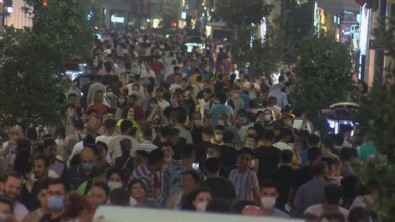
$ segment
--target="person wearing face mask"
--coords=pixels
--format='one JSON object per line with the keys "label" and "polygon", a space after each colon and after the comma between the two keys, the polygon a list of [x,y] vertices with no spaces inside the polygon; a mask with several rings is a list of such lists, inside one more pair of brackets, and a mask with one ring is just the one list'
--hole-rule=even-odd
{"label": "person wearing face mask", "polygon": [[50,179],[48,182],[48,192],[47,201],[49,213],[41,217],[42,218],[38,221],[41,222],[58,222],[62,221],[64,215],[65,209],[65,199],[67,195],[70,190],[70,186],[67,181],[62,178],[57,178],[55,179]]}
{"label": "person wearing face mask", "polygon": [[260,195],[261,193],[261,203],[262,215],[266,216],[275,217],[285,218],[289,218],[289,215],[275,208],[276,200],[277,199],[279,194],[278,191],[278,186],[276,181],[272,180],[267,180],[262,183],[261,190]]}
{"label": "person wearing face mask", "polygon": [[66,171],[64,178],[65,178],[70,182],[72,187],[75,189],[79,188],[81,184],[85,182],[86,181],[91,180],[97,176],[96,169],[95,171],[96,156],[95,149],[92,147],[87,146],[83,149],[80,155],[80,164],[73,166]]}
{"label": "person wearing face mask", "polygon": [[183,210],[194,210],[198,212],[205,212],[208,204],[212,199],[212,192],[207,189],[199,189],[194,191],[189,195],[190,197],[191,203],[186,203],[180,208]]}
{"label": "person wearing face mask", "polygon": [[118,188],[123,188],[124,186],[124,184],[121,175],[120,171],[119,171],[116,169],[110,169],[107,173],[106,180],[107,178],[107,184],[110,190],[111,191]]}

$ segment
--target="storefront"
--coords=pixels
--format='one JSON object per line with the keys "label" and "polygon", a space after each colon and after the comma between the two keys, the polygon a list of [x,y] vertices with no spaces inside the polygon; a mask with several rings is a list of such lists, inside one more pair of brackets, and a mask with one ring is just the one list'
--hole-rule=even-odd
{"label": "storefront", "polygon": [[334,34],[336,40],[344,44],[349,50],[353,58],[352,62],[353,62],[355,72],[359,79],[363,78],[363,74],[365,67],[365,60],[366,54],[369,25],[370,23],[369,12],[365,10],[354,0],[317,0],[315,6],[315,12],[314,25],[316,33],[323,30]]}

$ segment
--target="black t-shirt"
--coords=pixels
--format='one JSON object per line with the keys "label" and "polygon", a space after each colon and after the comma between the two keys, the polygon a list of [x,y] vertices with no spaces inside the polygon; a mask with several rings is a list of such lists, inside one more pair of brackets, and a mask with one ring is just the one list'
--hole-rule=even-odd
{"label": "black t-shirt", "polygon": [[225,93],[225,84],[223,82],[219,82],[217,81],[214,85],[214,94],[220,94]]}
{"label": "black t-shirt", "polygon": [[186,113],[185,109],[179,106],[175,108],[171,106],[168,107],[167,106],[163,112],[164,116],[172,123],[175,123],[176,117],[182,112]]}
{"label": "black t-shirt", "polygon": [[236,194],[234,186],[231,181],[223,177],[213,177],[215,178],[209,178],[207,179],[202,183],[202,187],[207,188],[213,192],[214,198],[219,198],[224,199],[230,201],[234,200],[236,198]]}
{"label": "black t-shirt", "polygon": [[261,182],[266,179],[274,179],[275,176],[277,171],[278,165],[280,161],[280,157],[281,153],[280,149],[279,149],[272,146],[270,147],[260,147],[256,149],[255,150],[255,156],[259,161],[258,178],[260,182]]}
{"label": "black t-shirt", "polygon": [[276,179],[278,183],[279,187],[279,196],[276,202],[276,208],[277,208],[284,211],[284,207],[288,200],[289,190],[292,186],[292,182],[296,171],[290,166],[282,166],[278,168],[276,176]]}
{"label": "black t-shirt", "polygon": [[193,142],[196,143],[201,143],[202,141],[202,131],[203,127],[197,127],[195,125],[191,131],[191,134]]}
{"label": "black t-shirt", "polygon": [[295,191],[302,185],[307,182],[312,178],[311,168],[313,167],[309,166],[304,166],[295,172],[295,174],[292,187],[296,190]]}
{"label": "black t-shirt", "polygon": [[62,221],[62,217],[51,219],[51,215],[44,215],[44,217],[43,215],[39,221],[40,222],[58,222]]}
{"label": "black t-shirt", "polygon": [[212,143],[203,141],[204,142],[199,143],[195,143],[194,145],[195,149],[195,162],[199,162],[205,159],[206,151],[207,151],[207,147],[211,145],[211,144]]}
{"label": "black t-shirt", "polygon": [[238,152],[236,149],[230,146],[222,145],[224,146],[219,146],[220,155],[219,159],[222,165],[222,168],[220,172],[220,175],[227,178],[231,170],[235,168],[236,167]]}

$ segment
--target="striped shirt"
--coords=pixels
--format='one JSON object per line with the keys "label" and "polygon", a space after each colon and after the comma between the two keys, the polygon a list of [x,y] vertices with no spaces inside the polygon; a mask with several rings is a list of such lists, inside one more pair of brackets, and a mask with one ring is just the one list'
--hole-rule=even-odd
{"label": "striped shirt", "polygon": [[154,198],[154,190],[156,189],[160,189],[158,190],[163,191],[162,182],[163,180],[162,175],[163,177],[162,172],[158,172],[154,173],[149,169],[147,164],[145,164],[138,167],[134,170],[132,174],[131,179],[134,180],[136,179],[141,180],[144,185],[145,189],[145,198],[152,201]]}
{"label": "striped shirt", "polygon": [[158,147],[151,142],[152,141],[145,140],[141,143],[140,143],[137,150],[143,150],[149,153],[154,150],[158,148]]}
{"label": "striped shirt", "polygon": [[246,172],[240,173],[238,169],[233,169],[230,173],[229,175],[229,179],[233,184],[235,188],[236,194],[236,200],[240,201],[245,200],[253,200],[252,195],[252,190],[256,188],[259,188],[259,184],[258,179],[256,174],[253,170],[249,169]]}

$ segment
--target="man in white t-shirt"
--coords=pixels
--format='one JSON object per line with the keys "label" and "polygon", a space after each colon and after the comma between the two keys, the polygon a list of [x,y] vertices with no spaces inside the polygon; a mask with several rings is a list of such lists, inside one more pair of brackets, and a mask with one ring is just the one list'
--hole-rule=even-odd
{"label": "man in white t-shirt", "polygon": [[341,186],[336,184],[330,184],[326,186],[325,185],[324,194],[325,200],[325,204],[319,204],[311,206],[306,209],[304,213],[306,215],[313,215],[317,217],[321,217],[324,213],[329,212],[338,212],[342,214],[345,218],[348,218],[349,211],[348,210],[344,208],[339,206],[342,198],[343,196],[343,190]]}
{"label": "man in white t-shirt", "polygon": [[12,173],[11,173],[6,176],[4,184],[4,195],[13,201],[14,207],[14,216],[17,221],[22,221],[26,216],[29,212],[25,206],[18,201],[19,198],[21,193],[22,187],[22,180],[20,176],[16,174]]}
{"label": "man in white t-shirt", "polygon": [[158,88],[156,91],[156,97],[159,107],[163,110],[167,107],[171,106],[170,105],[170,103],[166,100],[163,98],[164,94],[163,90],[162,88]]}
{"label": "man in white t-shirt", "polygon": [[171,84],[169,89],[171,93],[174,93],[177,89],[181,89],[182,87],[181,82],[182,78],[181,74],[177,73],[175,73],[175,78],[174,76],[175,82]]}
{"label": "man in white t-shirt", "polygon": [[155,72],[151,69],[150,65],[146,64],[145,65],[145,69],[143,69],[140,76],[140,80],[144,80],[149,78],[151,77],[155,79],[156,79]]}

